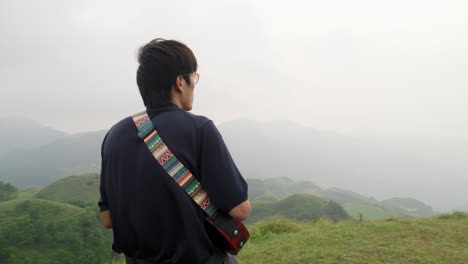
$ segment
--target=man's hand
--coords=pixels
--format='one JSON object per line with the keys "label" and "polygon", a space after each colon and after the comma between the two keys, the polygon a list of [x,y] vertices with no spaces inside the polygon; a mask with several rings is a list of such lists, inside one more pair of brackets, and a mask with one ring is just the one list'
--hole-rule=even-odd
{"label": "man's hand", "polygon": [[251,206],[249,200],[246,200],[232,209],[229,213],[233,218],[241,221],[245,221],[248,217],[250,214],[251,210]]}
{"label": "man's hand", "polygon": [[104,227],[108,229],[112,229],[112,224],[110,216],[109,210],[105,210],[100,213],[101,221]]}

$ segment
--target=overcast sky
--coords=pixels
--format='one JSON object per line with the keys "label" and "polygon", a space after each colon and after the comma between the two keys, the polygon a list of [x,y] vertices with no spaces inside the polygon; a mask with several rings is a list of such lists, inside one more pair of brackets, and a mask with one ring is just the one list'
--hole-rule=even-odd
{"label": "overcast sky", "polygon": [[290,1],[114,1],[37,1],[1,0],[0,5],[1,36],[0,49],[0,117],[26,117],[67,132],[77,132],[110,128],[113,123],[144,108],[136,84],[136,49],[156,37],[180,40],[193,49],[199,62],[200,81],[197,85],[193,113],[207,115],[218,124],[224,121],[243,118],[254,120],[293,120],[309,127],[340,132],[365,132],[398,138],[451,139],[468,140],[468,0],[404,0],[382,1],[372,0]]}

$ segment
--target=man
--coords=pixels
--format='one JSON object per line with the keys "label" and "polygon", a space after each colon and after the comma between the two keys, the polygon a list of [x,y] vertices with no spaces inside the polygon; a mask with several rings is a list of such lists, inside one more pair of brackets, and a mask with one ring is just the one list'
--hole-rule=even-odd
{"label": "man", "polygon": [[[114,239],[112,247],[114,251],[125,254],[127,263],[237,263],[234,257],[221,250],[211,241],[206,232],[203,211],[166,172],[157,162],[145,144],[138,136],[138,131],[131,117],[127,117],[113,126],[104,139],[102,146],[102,164],[99,206],[101,210],[101,219],[104,226],[113,229]],[[251,208],[247,195],[247,185],[233,161],[220,134],[210,119],[189,113],[192,108],[194,90],[199,78],[197,71],[197,61],[193,53],[186,45],[173,40],[155,39],[139,49],[138,59],[137,84],[149,117],[166,145],[183,164],[196,177],[212,199],[216,207],[227,212],[234,218],[243,221],[249,216]]]}

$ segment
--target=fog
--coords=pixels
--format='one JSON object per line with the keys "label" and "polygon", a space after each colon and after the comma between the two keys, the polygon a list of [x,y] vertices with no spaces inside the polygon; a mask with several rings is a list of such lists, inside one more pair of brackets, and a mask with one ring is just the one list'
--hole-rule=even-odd
{"label": "fog", "polygon": [[198,59],[201,78],[197,85],[193,112],[213,119],[216,124],[238,119],[261,120],[290,120],[311,128],[367,138],[381,138],[390,144],[408,148],[426,148],[431,161],[437,158],[449,160],[466,173],[468,129],[468,2],[451,0],[377,1],[366,0],[352,1],[247,1],[14,1],[0,2],[0,58],[0,117],[17,118],[25,117],[58,129],[72,133],[110,128],[117,121],[144,108],[135,81],[137,48],[156,37],[180,40],[192,48]]}
{"label": "fog", "polygon": [[241,118],[260,120],[288,119],[319,129],[338,131],[366,131],[395,137],[465,139],[468,132],[468,59],[468,3],[463,1],[331,1],[321,2],[299,1],[278,2],[272,1],[179,1],[172,3],[165,1],[1,1],[1,55],[0,70],[2,115],[25,116],[70,132],[107,128],[122,117],[143,108],[135,82],[136,52],[138,47],[156,37],[175,39],[185,42],[194,50],[199,61],[201,78],[197,88],[194,112],[208,116],[217,122]]}

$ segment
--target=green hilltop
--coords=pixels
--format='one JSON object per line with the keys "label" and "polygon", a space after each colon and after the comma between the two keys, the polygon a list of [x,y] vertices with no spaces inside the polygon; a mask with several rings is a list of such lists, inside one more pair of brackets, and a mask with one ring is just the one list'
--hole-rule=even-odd
{"label": "green hilltop", "polygon": [[348,219],[351,218],[338,203],[332,201],[328,201],[322,198],[308,194],[295,194],[281,200],[268,202],[264,201],[252,201],[252,212],[246,223],[251,223],[273,216],[281,216],[300,221],[308,221],[320,218],[327,218],[336,221]]}
{"label": "green hilltop", "polygon": [[67,203],[88,202],[93,202],[97,204],[99,197],[99,184],[100,178],[99,174],[95,173],[85,174],[73,176],[66,177],[56,181],[40,190],[35,196],[35,198],[45,199],[63,202]]}

